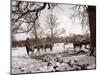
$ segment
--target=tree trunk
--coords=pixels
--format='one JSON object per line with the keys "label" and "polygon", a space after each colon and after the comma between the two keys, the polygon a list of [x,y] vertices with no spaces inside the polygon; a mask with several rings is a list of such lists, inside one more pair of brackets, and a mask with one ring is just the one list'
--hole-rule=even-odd
{"label": "tree trunk", "polygon": [[90,34],[90,56],[94,54],[94,50],[96,50],[96,6],[88,6],[87,10],[89,18],[89,22]]}
{"label": "tree trunk", "polygon": [[35,34],[35,41],[37,45],[39,42],[37,34]]}
{"label": "tree trunk", "polygon": [[52,27],[51,32],[51,43],[54,44],[54,32],[53,31],[54,29]]}

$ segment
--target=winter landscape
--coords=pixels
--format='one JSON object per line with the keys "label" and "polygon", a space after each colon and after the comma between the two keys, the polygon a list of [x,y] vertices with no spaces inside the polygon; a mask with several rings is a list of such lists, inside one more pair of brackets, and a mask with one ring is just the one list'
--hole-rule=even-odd
{"label": "winter landscape", "polygon": [[[81,52],[74,53],[73,48],[72,46],[71,49],[68,50],[70,51],[64,50],[63,45],[63,43],[60,44],[56,44],[52,52],[49,51],[49,48],[47,53],[44,53],[42,50],[41,53],[37,54],[38,53],[32,53],[32,55],[28,56],[27,55],[25,48],[26,47],[19,48],[21,47],[15,48],[13,48],[12,53],[12,73],[14,74],[27,73],[27,74],[31,73],[42,72],[54,72],[67,71],[82,70],[88,70],[95,69],[96,67],[95,62],[96,64],[95,59],[96,58],[92,56],[88,56],[87,54],[88,52],[89,51],[83,48],[84,51],[79,51]],[[71,46],[71,44],[67,44],[66,47],[66,49],[67,49],[68,46]],[[60,45],[58,46],[56,46],[56,45]]]}
{"label": "winter landscape", "polygon": [[11,74],[28,74],[50,72],[56,72],[69,71],[88,70],[92,70],[96,69],[96,22],[95,14],[96,7],[94,6],[80,5],[75,5],[52,3],[45,3],[38,2],[24,1],[12,0],[11,7],[12,8],[11,11]]}

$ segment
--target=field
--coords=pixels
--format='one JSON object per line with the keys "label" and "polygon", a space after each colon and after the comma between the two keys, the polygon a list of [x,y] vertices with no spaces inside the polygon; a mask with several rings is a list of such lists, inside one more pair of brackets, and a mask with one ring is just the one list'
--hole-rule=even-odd
{"label": "field", "polygon": [[85,49],[83,45],[81,49],[81,51],[78,47],[76,53],[73,48],[73,44],[71,43],[64,45],[64,43],[56,43],[55,45],[54,43],[53,51],[50,51],[50,49],[47,49],[47,52],[44,52],[44,50],[41,50],[41,51],[39,54],[36,49],[34,53],[30,53],[30,56],[28,56],[26,52],[26,48],[24,47],[20,47],[12,48],[12,59],[11,66],[12,74],[23,74],[42,72],[48,72],[63,71],[69,71],[82,70],[86,70],[95,69],[96,67],[95,57],[91,56],[88,56],[88,49]]}

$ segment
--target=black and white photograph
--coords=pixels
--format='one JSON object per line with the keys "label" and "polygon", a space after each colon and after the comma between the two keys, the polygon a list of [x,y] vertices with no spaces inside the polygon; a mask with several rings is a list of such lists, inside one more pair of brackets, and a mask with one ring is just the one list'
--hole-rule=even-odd
{"label": "black and white photograph", "polygon": [[17,0],[11,0],[11,14],[10,12],[11,24],[10,26],[11,28],[10,32],[11,36],[11,63],[10,61],[11,67],[11,74],[28,74],[41,73],[60,72],[74,71],[89,70],[95,70],[96,68],[96,7],[95,5],[91,5],[71,4],[63,3],[43,2],[31,1]]}

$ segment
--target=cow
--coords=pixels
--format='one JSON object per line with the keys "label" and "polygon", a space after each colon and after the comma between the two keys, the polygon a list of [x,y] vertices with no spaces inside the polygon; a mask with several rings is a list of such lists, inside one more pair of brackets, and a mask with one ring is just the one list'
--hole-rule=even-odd
{"label": "cow", "polygon": [[26,51],[29,56],[29,52],[32,52],[31,44],[29,38],[27,38],[25,42]]}
{"label": "cow", "polygon": [[40,49],[44,50],[43,49],[43,45],[34,45],[33,47],[33,51],[32,49],[33,53],[36,48],[38,50],[36,51],[40,53]]}
{"label": "cow", "polygon": [[75,51],[76,47],[79,47],[81,50],[82,44],[83,43],[79,41],[75,41],[74,40],[73,45]]}
{"label": "cow", "polygon": [[81,48],[84,44],[86,50],[87,48],[88,50],[87,45],[91,44],[90,43],[90,41],[84,40],[80,41],[75,41],[74,40],[73,45],[75,51],[76,47],[79,47],[81,50]]}
{"label": "cow", "polygon": [[49,48],[50,48],[51,52],[52,51],[53,45],[51,44],[46,44],[44,47],[46,53],[46,49]]}
{"label": "cow", "polygon": [[53,44],[49,43],[43,44],[38,44],[40,43],[32,45],[30,40],[28,39],[30,38],[27,38],[25,43],[26,49],[27,54],[29,55],[30,52],[34,52],[35,48],[36,49],[38,50],[36,51],[40,53],[40,49],[44,50],[43,49],[45,50],[46,53],[46,49],[49,48],[50,48],[50,52],[51,50],[52,52]]}
{"label": "cow", "polygon": [[36,50],[37,48],[37,50],[40,54],[40,49],[42,49],[43,50],[44,48],[46,53],[46,49],[49,48],[50,48],[50,51],[52,51],[53,45],[51,44],[42,44],[40,45],[34,45],[33,48],[33,52],[35,48]]}
{"label": "cow", "polygon": [[85,49],[89,49],[87,47],[87,45],[90,45],[90,41],[84,41],[86,40],[82,41],[82,45],[86,46],[85,47]]}

